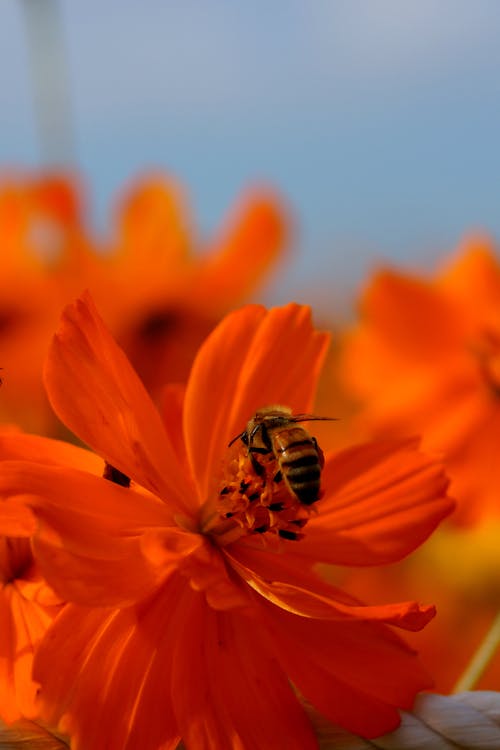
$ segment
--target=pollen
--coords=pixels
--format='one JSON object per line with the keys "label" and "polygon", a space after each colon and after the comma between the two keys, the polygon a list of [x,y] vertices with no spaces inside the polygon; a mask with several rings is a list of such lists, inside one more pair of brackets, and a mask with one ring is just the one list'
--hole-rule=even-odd
{"label": "pollen", "polygon": [[258,475],[244,450],[238,449],[225,467],[224,478],[220,485],[215,505],[216,512],[211,524],[210,533],[214,534],[219,542],[224,539],[223,544],[245,535],[254,535],[260,537],[265,544],[278,538],[298,542],[304,535],[303,530],[314,511],[300,503],[298,499],[287,487],[277,467],[275,457],[258,457],[262,470]]}

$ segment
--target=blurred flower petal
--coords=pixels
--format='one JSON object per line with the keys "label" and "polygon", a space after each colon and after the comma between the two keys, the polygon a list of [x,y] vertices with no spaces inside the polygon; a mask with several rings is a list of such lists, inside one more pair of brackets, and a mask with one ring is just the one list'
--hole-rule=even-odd
{"label": "blurred flower petal", "polygon": [[492,243],[483,238],[471,238],[458,255],[433,277],[426,278],[385,270],[375,274],[366,287],[360,303],[360,320],[345,338],[342,369],[345,383],[351,394],[361,401],[359,424],[364,433],[391,438],[414,434],[422,435],[424,449],[443,457],[452,481],[452,494],[458,503],[453,519],[457,523],[476,524],[484,517],[499,515],[498,448],[500,440],[500,264]]}

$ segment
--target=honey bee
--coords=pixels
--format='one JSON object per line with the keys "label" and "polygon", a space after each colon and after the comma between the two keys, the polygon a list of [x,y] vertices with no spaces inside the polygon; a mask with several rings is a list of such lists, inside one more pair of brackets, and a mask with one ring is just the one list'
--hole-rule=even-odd
{"label": "honey bee", "polygon": [[291,493],[303,504],[308,506],[319,500],[321,470],[324,464],[323,454],[314,437],[310,436],[306,429],[296,423],[308,421],[333,421],[334,418],[316,416],[309,414],[295,414],[286,406],[272,405],[258,410],[248,423],[246,429],[231,440],[229,446],[239,439],[247,446],[250,459],[255,472],[260,476],[265,475],[265,466],[259,462],[258,457],[272,454],[276,460],[279,469],[273,480],[277,482],[283,480]]}

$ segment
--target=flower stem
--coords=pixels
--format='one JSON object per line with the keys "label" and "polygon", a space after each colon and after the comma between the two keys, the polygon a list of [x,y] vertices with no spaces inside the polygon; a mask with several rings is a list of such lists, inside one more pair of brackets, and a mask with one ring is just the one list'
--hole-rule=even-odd
{"label": "flower stem", "polygon": [[492,658],[500,643],[500,611],[496,616],[489,630],[463,673],[455,685],[452,692],[457,693],[473,689],[479,680]]}

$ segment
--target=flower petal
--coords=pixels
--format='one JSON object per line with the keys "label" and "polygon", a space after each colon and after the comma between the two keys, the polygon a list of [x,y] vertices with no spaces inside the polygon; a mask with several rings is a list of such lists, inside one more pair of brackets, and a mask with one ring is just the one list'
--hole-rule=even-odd
{"label": "flower petal", "polygon": [[0,503],[0,533],[2,536],[17,537],[28,537],[32,536],[36,529],[36,518],[30,509],[25,505],[23,500],[16,498],[15,499],[6,501]]}
{"label": "flower petal", "polygon": [[[168,682],[173,651],[170,622],[184,584],[174,577],[141,606],[121,610],[89,609],[69,605],[54,623],[40,647],[35,660],[34,676],[42,685],[40,696],[43,717],[53,724],[64,714],[64,729],[72,735],[72,746],[77,750],[88,748],[96,750],[156,750],[160,747],[170,750],[176,747],[179,739],[166,686]],[[58,669],[54,671],[53,664],[58,663]]]}
{"label": "flower petal", "polygon": [[189,478],[189,468],[183,436],[183,412],[185,392],[185,385],[180,383],[170,383],[162,389],[160,404],[160,413],[167,431],[173,448],[177,456],[179,463],[185,468],[186,478]]}
{"label": "flower petal", "polygon": [[294,412],[309,412],[313,406],[317,385],[330,339],[330,334],[314,330],[310,307],[290,303],[282,307],[270,309],[248,345],[246,357],[230,412],[230,437],[246,426],[246,422],[259,407],[274,403],[284,404],[292,408]]}
{"label": "flower petal", "polygon": [[5,461],[0,472],[0,493],[8,495],[10,503],[18,498],[27,504],[39,522],[34,542],[36,556],[45,577],[62,598],[89,605],[124,605],[142,598],[154,587],[165,573],[165,565],[157,565],[143,554],[141,536],[145,530],[166,526],[169,521],[168,509],[158,499],[89,474],[65,467]]}
{"label": "flower petal", "polygon": [[1,718],[9,722],[13,721],[21,716],[13,683],[12,667],[15,657],[16,634],[11,611],[11,603],[13,592],[12,587],[1,587],[0,592],[0,711]]}
{"label": "flower petal", "polygon": [[[377,346],[384,346],[384,357],[378,356],[373,360],[365,357],[369,351],[370,340],[359,332],[353,342],[353,356],[362,355],[363,361],[353,358],[346,367],[349,373],[349,379],[356,379],[357,371],[364,382],[367,367],[376,374],[379,361],[385,369],[394,361],[403,363],[409,369],[411,362],[418,365],[421,357],[432,358],[441,358],[447,355],[459,339],[460,333],[457,327],[458,320],[454,306],[427,282],[385,269],[374,276],[365,292],[361,301],[361,315],[369,326],[373,336],[376,331]],[[387,361],[383,362],[387,354]]]}
{"label": "flower petal", "polygon": [[[188,748],[192,747],[201,750],[209,750],[213,748],[223,748],[227,746],[227,725],[218,720],[211,704],[209,683],[218,677],[217,673],[208,674],[206,666],[206,628],[210,611],[206,604],[204,596],[185,588],[177,601],[169,622],[169,631],[179,643],[179,647],[171,650],[172,659],[170,663],[170,692],[175,717],[180,735]],[[195,679],[186,679],[186,675],[194,675]]]}
{"label": "flower petal", "polygon": [[127,282],[126,287],[129,295],[139,294],[161,280],[163,288],[167,284],[173,268],[182,268],[186,262],[189,246],[188,228],[189,222],[182,189],[173,180],[154,175],[150,175],[136,182],[121,199],[118,227],[117,250],[110,257],[116,263],[115,275],[124,276]]}
{"label": "flower petal", "polygon": [[16,581],[9,585],[0,587],[0,714],[3,719],[10,722],[21,716],[37,716],[35,700],[38,687],[31,677],[32,662],[35,649],[54,616],[59,610],[58,604],[45,604],[44,600],[54,596],[46,584],[38,580],[34,582],[30,591],[27,587],[17,585],[26,581]]}
{"label": "flower petal", "polygon": [[87,529],[106,535],[110,545],[113,537],[137,536],[146,529],[171,525],[169,510],[157,497],[133,487],[126,488],[97,476],[65,466],[47,465],[22,461],[5,461],[0,464],[0,495],[12,498],[16,496],[30,496],[28,504],[39,518],[55,528],[69,528],[77,540],[79,532],[82,540],[81,550],[86,550],[84,538]]}
{"label": "flower petal", "polygon": [[253,611],[247,615],[233,612],[209,612],[206,633],[206,661],[207,675],[217,675],[216,679],[208,680],[213,709],[222,724],[227,727],[229,748],[231,737],[238,738],[241,748],[277,748],[283,746],[292,750],[314,750],[317,746],[317,740],[309,721],[290,685],[288,678],[278,664],[273,651],[260,632],[260,622]]}
{"label": "flower petal", "polygon": [[34,555],[44,576],[59,596],[65,600],[81,605],[98,607],[115,606],[125,607],[141,600],[156,588],[165,572],[150,565],[141,556],[141,548],[139,540],[130,540],[122,545],[119,552],[111,553],[108,559],[85,556],[45,542],[41,539],[36,539],[33,543]]}
{"label": "flower petal", "polygon": [[[340,590],[324,581],[311,570],[304,570],[300,560],[291,560],[289,555],[281,556],[241,545],[233,545],[239,549],[230,557],[226,549],[226,554],[232,566],[248,585],[273,604],[289,612],[308,618],[345,621],[351,618],[357,621],[382,622],[409,630],[421,630],[435,615],[435,608],[431,606],[421,606],[414,602],[372,606],[363,605],[350,597]],[[272,579],[265,575],[265,571],[273,571],[274,575]],[[279,559],[272,562],[273,557]]]}
{"label": "flower petal", "polygon": [[448,481],[440,464],[416,450],[417,441],[381,441],[354,447],[334,455],[327,456],[323,476],[324,497],[317,505],[318,515],[310,520],[305,531],[305,538],[292,548],[295,555],[317,562],[324,562],[342,565],[377,565],[396,561],[408,554],[424,541],[436,527],[454,508],[454,502],[446,496]]}
{"label": "flower petal", "polygon": [[30,434],[7,432],[0,434],[0,460],[14,460],[18,459],[46,464],[53,464],[71,467],[92,473],[101,476],[104,466],[102,458],[91,452],[75,445],[66,442]]}
{"label": "flower petal", "polygon": [[[308,720],[293,693],[283,672],[278,668],[272,652],[264,650],[257,623],[251,615],[247,617],[238,612],[217,612],[206,605],[202,597],[193,595],[188,599],[184,596],[181,603],[183,613],[172,613],[183,632],[182,642],[174,652],[172,679],[172,697],[181,735],[187,747],[199,750],[211,750],[215,748],[246,748],[279,747],[285,742],[287,748],[304,750],[318,746]],[[196,675],[196,679],[186,679],[186,675]]]}
{"label": "flower petal", "polygon": [[219,460],[230,438],[226,429],[231,401],[234,396],[241,370],[245,360],[247,343],[252,337],[265,315],[264,309],[256,306],[248,306],[227,316],[217,327],[201,347],[193,365],[186,392],[184,404],[184,430],[187,454],[193,476],[197,477],[201,501],[205,498],[215,462]]}
{"label": "flower petal", "polygon": [[63,422],[109,463],[183,512],[188,512],[187,499],[190,493],[184,492],[184,477],[158,413],[126,357],[111,336],[100,319],[89,295],[85,295],[64,310],[60,329],[52,341],[45,369],[45,383],[52,406]]}
{"label": "flower petal", "polygon": [[[494,243],[487,237],[476,236],[468,239],[463,244],[461,253],[452,258],[441,271],[436,279],[435,284],[439,292],[443,292],[445,296],[462,306],[465,302],[469,311],[467,316],[469,325],[474,326],[479,320],[483,325],[487,320],[497,319],[498,313],[498,301],[500,297],[500,278],[498,260]],[[471,290],[474,290],[474,305],[470,307]]]}
{"label": "flower petal", "polygon": [[48,625],[51,618],[45,616],[45,627],[41,621],[42,611],[35,603],[26,601],[17,591],[12,591],[10,606],[10,613],[14,634],[12,646],[13,650],[12,675],[17,704],[23,714],[31,716],[36,715],[35,708],[35,700],[37,688],[31,677],[32,663],[35,648]]}
{"label": "flower petal", "polygon": [[287,218],[276,197],[269,192],[261,191],[253,191],[240,205],[230,226],[225,227],[220,237],[211,243],[212,248],[201,257],[199,271],[194,274],[198,292],[198,304],[204,304],[207,309],[217,309],[225,311],[236,305],[251,293],[273,262],[275,262],[285,242],[287,233]]}
{"label": "flower petal", "polygon": [[312,326],[309,308],[293,304],[267,311],[259,306],[247,306],[227,316],[203,344],[194,363],[186,391],[184,421],[184,431],[188,455],[193,475],[198,478],[201,502],[206,499],[213,483],[217,481],[222,457],[229,441],[244,429],[248,420],[258,408],[271,404],[283,404],[300,413],[310,410],[319,373],[328,342],[328,336],[315,331]]}
{"label": "flower petal", "polygon": [[264,626],[270,637],[276,658],[293,683],[305,698],[330,721],[365,737],[375,737],[396,727],[400,720],[397,707],[410,708],[417,692],[431,685],[430,680],[422,668],[415,653],[387,627],[378,623],[358,621],[315,621],[286,612],[264,602],[261,607]]}

